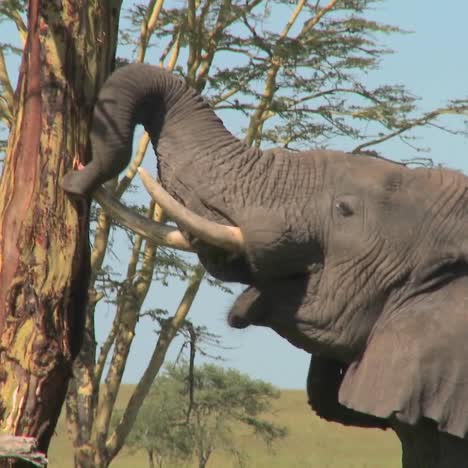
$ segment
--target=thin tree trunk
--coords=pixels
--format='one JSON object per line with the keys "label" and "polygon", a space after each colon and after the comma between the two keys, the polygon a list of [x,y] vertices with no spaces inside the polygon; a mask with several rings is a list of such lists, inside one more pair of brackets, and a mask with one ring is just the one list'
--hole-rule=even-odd
{"label": "thin tree trunk", "polygon": [[[16,111],[9,142],[0,191],[0,427],[2,433],[37,437],[39,450],[46,452],[58,418],[71,374],[71,365],[80,348],[86,306],[89,269],[88,222],[88,204],[84,202],[71,202],[58,185],[63,173],[71,168],[73,160],[86,161],[89,125],[95,93],[109,72],[114,57],[120,0],[88,5],[85,1],[64,1],[58,10],[55,2],[30,0],[28,12],[28,32],[16,94]],[[94,22],[94,17],[107,19]]]}
{"label": "thin tree trunk", "polygon": [[156,464],[155,466],[154,458],[154,454],[152,449],[148,449],[148,457],[149,467],[151,468],[155,468]]}
{"label": "thin tree trunk", "polygon": [[201,452],[199,455],[199,468],[205,468],[208,462],[209,458],[211,454],[211,449],[205,452]]}
{"label": "thin tree trunk", "polygon": [[107,442],[107,448],[109,453],[112,458],[116,456],[121,449],[135,421],[139,410],[151,387],[151,385],[163,364],[169,347],[184,322],[199,288],[205,272],[204,268],[200,263],[195,270],[183,297],[174,316],[169,319],[161,328],[161,332],[148,365],[144,373],[131,396],[126,408],[114,431]]}

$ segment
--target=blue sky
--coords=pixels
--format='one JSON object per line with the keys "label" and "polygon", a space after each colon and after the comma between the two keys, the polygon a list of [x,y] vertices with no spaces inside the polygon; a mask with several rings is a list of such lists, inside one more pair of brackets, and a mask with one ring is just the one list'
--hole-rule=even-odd
{"label": "blue sky", "polygon": [[[421,98],[421,109],[428,110],[445,104],[448,99],[468,96],[468,58],[465,51],[468,40],[468,29],[465,24],[468,17],[468,2],[464,0],[451,0],[447,2],[420,0],[389,0],[379,5],[372,13],[373,18],[398,26],[414,33],[388,36],[386,44],[396,52],[383,59],[381,68],[366,77],[370,85],[404,83],[413,93]],[[268,329],[251,327],[244,330],[232,330],[226,324],[226,314],[235,297],[203,285],[196,299],[189,317],[197,324],[204,325],[222,337],[223,345],[232,349],[223,351],[224,365],[236,368],[254,377],[264,379],[282,388],[304,388],[310,358],[305,352],[298,350]],[[467,140],[429,128],[417,132],[419,145],[432,149],[428,155],[436,162],[468,172]],[[137,334],[130,356],[124,378],[125,382],[135,382],[142,373],[151,354],[157,337],[149,320],[142,319],[137,328]],[[146,308],[159,307],[174,312],[185,288],[181,283],[174,282],[167,288],[158,283],[153,285],[145,305]],[[393,140],[378,148],[387,158],[404,159],[414,155],[407,146]],[[113,317],[113,307],[102,304],[97,313],[97,335],[99,340],[103,339]],[[234,133],[239,134],[240,123],[228,117],[224,124]],[[168,359],[174,359],[180,347],[180,341],[175,341],[170,350]],[[0,39],[13,32],[1,23],[0,28]],[[338,140],[336,148],[349,150],[348,142],[343,142],[343,147]],[[235,285],[232,289],[239,292],[241,288]],[[120,252],[126,250],[117,246],[116,250]],[[449,124],[451,119],[447,118],[445,122]]]}
{"label": "blue sky", "polygon": [[[414,33],[388,36],[386,44],[396,52],[383,60],[381,68],[368,76],[368,84],[397,83],[405,84],[413,93],[421,98],[421,108],[426,110],[443,105],[448,99],[468,96],[468,59],[465,52],[468,36],[466,21],[468,17],[468,2],[464,0],[454,0],[445,3],[442,9],[441,2],[417,0],[408,1],[390,0],[381,4],[371,13],[374,18],[400,27]],[[211,331],[220,335],[224,345],[233,349],[223,351],[224,365],[236,368],[254,377],[269,381],[282,388],[304,388],[309,362],[309,355],[295,348],[268,329],[252,327],[242,330],[231,330],[226,323],[226,314],[235,296],[224,294],[205,285],[201,288],[189,317],[197,324],[207,326]],[[468,171],[467,154],[467,141],[463,138],[443,133],[434,129],[426,129],[416,132],[419,145],[432,149],[428,155],[436,162]],[[125,375],[125,381],[135,381],[143,370],[153,348],[155,336],[150,323],[142,320],[137,329],[137,334]],[[147,305],[162,307],[174,312],[185,286],[171,283],[170,287],[164,287],[159,284],[153,286]],[[414,155],[407,146],[395,141],[379,148],[387,157],[403,159]],[[234,133],[238,133],[239,123],[231,118],[225,118],[225,125]],[[112,308],[107,311],[101,309],[100,329],[112,315]],[[175,341],[169,353],[169,359],[176,357],[180,344]],[[233,290],[239,292],[241,288],[234,286]]]}

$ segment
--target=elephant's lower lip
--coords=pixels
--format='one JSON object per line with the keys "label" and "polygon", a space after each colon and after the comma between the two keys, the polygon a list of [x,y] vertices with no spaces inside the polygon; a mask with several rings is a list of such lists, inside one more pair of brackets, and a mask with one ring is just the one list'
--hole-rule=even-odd
{"label": "elephant's lower lip", "polygon": [[239,329],[245,328],[251,325],[265,325],[268,312],[268,310],[257,303],[261,296],[260,292],[255,287],[250,286],[239,296],[235,304],[228,315],[228,322],[231,327]]}
{"label": "elephant's lower lip", "polygon": [[239,329],[243,329],[249,326],[250,322],[246,320],[243,317],[237,316],[233,314],[229,314],[228,317],[228,321],[229,325],[233,328]]}
{"label": "elephant's lower lip", "polygon": [[265,318],[263,314],[255,317],[251,316],[248,314],[244,316],[237,314],[230,313],[228,316],[228,321],[229,325],[233,328],[239,329],[243,329],[251,325],[256,325],[258,326],[265,325]]}

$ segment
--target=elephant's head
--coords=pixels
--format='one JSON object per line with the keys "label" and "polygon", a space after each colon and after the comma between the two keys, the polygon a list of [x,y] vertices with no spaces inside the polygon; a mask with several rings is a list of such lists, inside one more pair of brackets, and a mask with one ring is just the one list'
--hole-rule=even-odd
{"label": "elephant's head", "polygon": [[[340,400],[350,408],[382,418],[397,417],[409,422],[425,416],[437,420],[442,428],[457,435],[468,429],[468,417],[463,424],[455,412],[463,400],[464,383],[468,376],[468,353],[460,352],[460,343],[467,343],[468,315],[464,310],[467,263],[467,180],[462,174],[442,169],[412,169],[377,158],[360,157],[340,152],[318,151],[295,153],[280,149],[264,151],[250,148],[229,133],[204,101],[179,79],[165,71],[146,65],[131,65],[118,70],[106,83],[97,101],[91,138],[93,158],[83,171],[66,174],[63,185],[68,192],[84,195],[122,170],[129,161],[134,126],[141,122],[149,133],[158,157],[158,174],[164,188],[195,215],[187,222],[175,200],[173,215],[183,228],[209,272],[222,280],[243,282],[249,286],[232,307],[228,320],[233,327],[256,325],[270,327],[297,347],[343,364],[345,372],[340,388]],[[236,240],[226,246],[196,228],[198,216],[225,226]]]}

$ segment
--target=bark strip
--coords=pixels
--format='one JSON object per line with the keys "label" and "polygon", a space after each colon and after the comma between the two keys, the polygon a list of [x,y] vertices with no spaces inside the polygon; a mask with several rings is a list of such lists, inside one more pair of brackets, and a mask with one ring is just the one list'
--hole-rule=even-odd
{"label": "bark strip", "polygon": [[[89,6],[88,2],[65,0],[57,10],[57,3],[30,0],[28,12],[27,35],[15,98],[17,110],[12,123],[0,192],[0,433],[13,436],[30,436],[37,439],[39,451],[46,453],[66,393],[72,362],[80,347],[86,307],[89,269],[88,208],[86,203],[72,202],[60,188],[59,181],[75,160],[86,161],[90,120],[95,94],[110,70],[115,50],[119,1]],[[93,18],[107,18],[95,23]],[[86,15],[83,8],[90,8]]]}

